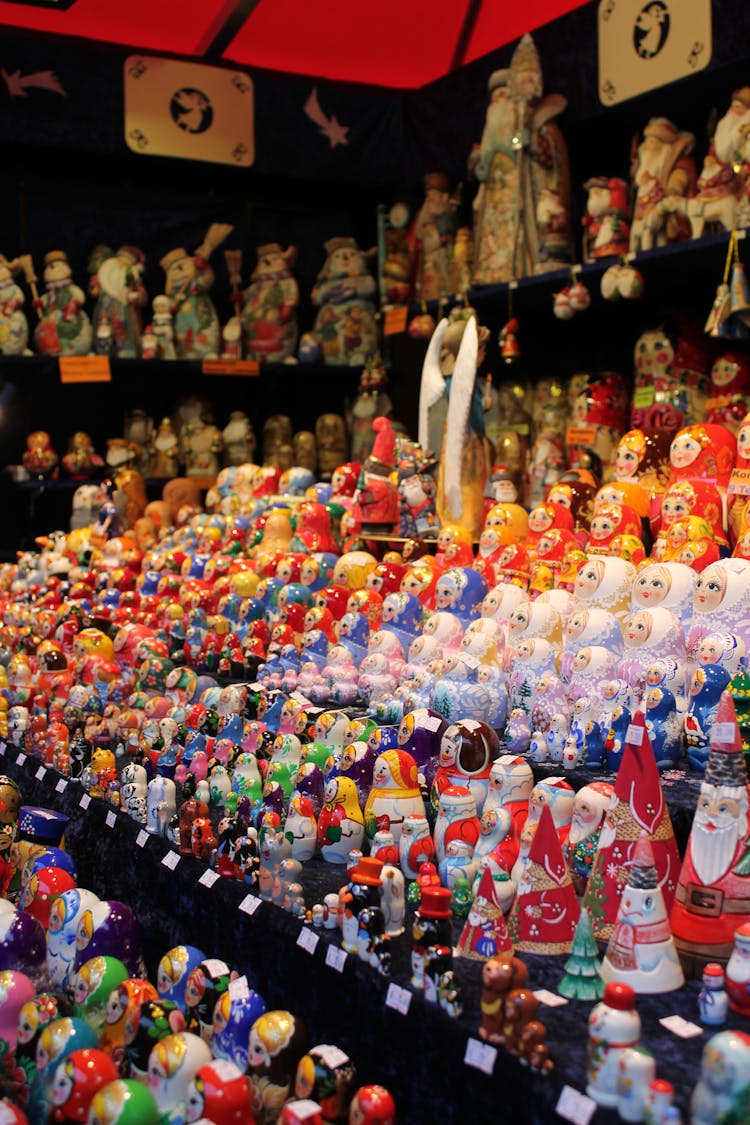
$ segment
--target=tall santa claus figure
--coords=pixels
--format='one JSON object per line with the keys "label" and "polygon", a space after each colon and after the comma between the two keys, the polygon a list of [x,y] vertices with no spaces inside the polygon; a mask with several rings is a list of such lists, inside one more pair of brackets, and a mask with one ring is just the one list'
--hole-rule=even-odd
{"label": "tall santa claus figure", "polygon": [[749,798],[748,775],[732,698],[726,691],[722,696],[711,736],[709,758],[679,879],[671,920],[675,943],[687,976],[700,976],[707,962],[726,963],[732,952],[734,931],[743,923],[750,920],[750,885]]}

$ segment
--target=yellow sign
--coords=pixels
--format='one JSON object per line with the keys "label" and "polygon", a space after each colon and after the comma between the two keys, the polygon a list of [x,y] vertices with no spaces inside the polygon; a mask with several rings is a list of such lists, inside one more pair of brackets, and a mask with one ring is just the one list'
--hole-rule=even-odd
{"label": "yellow sign", "polygon": [[111,382],[111,373],[109,360],[108,356],[60,356],[58,361],[61,382],[65,384],[80,383]]}
{"label": "yellow sign", "polygon": [[252,79],[243,71],[173,59],[132,54],[124,62],[125,141],[135,153],[166,156],[246,167],[254,163],[254,91]]}
{"label": "yellow sign", "polygon": [[633,401],[633,406],[638,409],[644,409],[653,405],[655,401],[655,389],[653,385],[639,387],[635,389]]}
{"label": "yellow sign", "polygon": [[215,360],[203,359],[202,364],[202,374],[207,375],[252,376],[257,376],[260,372],[260,367],[258,361],[246,360]]}
{"label": "yellow sign", "polygon": [[598,14],[599,98],[604,105],[613,105],[698,72],[709,64],[712,52],[711,0],[600,0]]}
{"label": "yellow sign", "polygon": [[387,309],[385,312],[383,332],[385,336],[397,334],[405,332],[407,327],[408,306],[398,306],[396,307]]}

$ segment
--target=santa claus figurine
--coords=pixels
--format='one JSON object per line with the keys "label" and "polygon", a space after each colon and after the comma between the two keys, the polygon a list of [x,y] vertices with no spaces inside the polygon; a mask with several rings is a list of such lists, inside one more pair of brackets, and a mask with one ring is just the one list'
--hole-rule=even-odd
{"label": "santa claus figurine", "polygon": [[733,229],[737,224],[737,207],[750,172],[743,152],[750,123],[750,86],[734,90],[728,110],[718,122],[697,183],[697,194],[687,204],[693,238],[703,236],[707,224],[727,230]]}
{"label": "santa claus figurine", "polygon": [[372,422],[376,437],[371,454],[365,462],[352,508],[352,513],[364,530],[392,532],[399,519],[398,491],[393,481],[395,437],[390,419],[379,417]]}
{"label": "santa claus figurine", "polygon": [[687,976],[700,976],[705,965],[710,962],[727,963],[733,949],[734,933],[741,924],[750,921],[750,826],[748,820],[749,795],[748,776],[732,697],[726,692],[722,695],[711,735],[709,758],[678,883],[671,919],[676,946]]}
{"label": "santa claus figurine", "polygon": [[693,134],[679,130],[668,118],[656,117],[650,120],[644,129],[635,164],[634,183],[636,191],[635,210],[630,236],[630,251],[635,252],[669,244],[690,237],[690,226],[687,216],[687,197],[694,195],[696,179],[695,165],[691,155],[695,140]]}
{"label": "santa claus figurine", "polygon": [[585,261],[592,261],[610,256],[626,254],[629,246],[630,228],[628,220],[629,211],[626,181],[617,178],[595,177],[587,180],[583,187],[588,193],[586,211],[582,221],[584,230],[583,243],[583,256]]}

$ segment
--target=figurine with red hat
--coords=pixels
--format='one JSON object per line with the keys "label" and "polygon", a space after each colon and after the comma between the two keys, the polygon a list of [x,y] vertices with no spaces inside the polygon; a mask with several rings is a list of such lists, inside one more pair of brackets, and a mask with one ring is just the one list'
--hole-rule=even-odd
{"label": "figurine with red hat", "polygon": [[628,219],[629,211],[627,183],[622,179],[599,176],[588,179],[583,186],[587,193],[586,213],[583,219],[583,261],[592,261],[611,256],[622,256],[628,252],[630,231]]}
{"label": "figurine with red hat", "polygon": [[392,532],[399,518],[398,491],[391,477],[394,471],[395,437],[392,424],[388,418],[378,417],[372,422],[376,438],[370,455],[364,464],[351,512],[361,525],[364,532],[377,531]]}
{"label": "figurine with red hat", "polygon": [[653,117],[643,129],[643,139],[638,148],[634,164],[635,209],[630,238],[630,251],[635,252],[669,244],[692,236],[687,217],[687,199],[695,193],[696,169],[691,155],[695,142],[695,135],[678,129],[673,122],[664,117]]}

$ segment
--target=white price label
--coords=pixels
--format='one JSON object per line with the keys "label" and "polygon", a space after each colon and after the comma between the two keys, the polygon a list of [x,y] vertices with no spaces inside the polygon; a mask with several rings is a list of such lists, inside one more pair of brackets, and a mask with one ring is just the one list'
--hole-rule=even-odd
{"label": "white price label", "polygon": [[320,1107],[319,1103],[307,1099],[288,1102],[287,1107],[296,1122],[304,1122],[310,1120],[320,1120]]}
{"label": "white price label", "polygon": [[568,1085],[564,1085],[556,1106],[556,1111],[560,1116],[576,1125],[588,1125],[596,1109],[596,1102],[592,1099]]}
{"label": "white price label", "polygon": [[323,1044],[317,1050],[318,1056],[329,1069],[334,1070],[350,1063],[350,1059],[347,1054],[335,1045],[327,1044]]}
{"label": "white price label", "polygon": [[115,827],[117,821],[117,817],[115,811],[108,811],[106,818],[106,825],[111,829]]}
{"label": "white price label", "polygon": [[490,1044],[486,1044],[474,1038],[469,1038],[467,1041],[464,1059],[465,1064],[481,1071],[486,1074],[491,1075],[493,1071],[497,1055],[497,1049]]}
{"label": "white price label", "polygon": [[412,993],[407,989],[401,987],[394,983],[390,983],[388,988],[385,1002],[386,1006],[404,1015],[407,1014],[410,1006]]}
{"label": "white price label", "polygon": [[661,1025],[674,1034],[681,1038],[690,1038],[702,1034],[704,1029],[698,1025],[675,1014],[670,1016],[659,1019]]}
{"label": "white price label", "polygon": [[39,781],[43,780],[46,775],[47,771],[44,766],[40,766],[37,770],[35,774],[35,779],[39,780]]}
{"label": "white price label", "polygon": [[22,766],[25,762],[27,757],[25,753],[19,753],[16,760],[17,765]]}
{"label": "white price label", "polygon": [[171,870],[175,870],[181,858],[179,854],[173,851],[168,851],[161,861],[162,864]]}
{"label": "white price label", "polygon": [[463,651],[461,658],[464,664],[471,670],[476,670],[479,666],[479,660],[472,654]]}
{"label": "white price label", "polygon": [[440,728],[443,721],[440,717],[428,715],[422,722],[421,726],[426,730],[433,733],[437,732]]}
{"label": "white price label", "polygon": [[91,800],[90,796],[87,794],[83,794],[79,802],[79,807],[85,810],[90,806]]}
{"label": "white price label", "polygon": [[207,869],[202,874],[198,880],[199,884],[205,887],[210,888],[220,879],[220,875],[215,871],[211,869]]}
{"label": "white price label", "polygon": [[141,829],[138,834],[136,838],[136,845],[141,848],[145,847],[145,846],[148,841],[149,837],[149,833],[145,829]]}
{"label": "white price label", "polygon": [[562,1006],[567,1004],[568,1000],[562,996],[545,989],[534,990],[534,994],[539,1002],[547,1006],[552,1007]]}
{"label": "white price label", "polygon": [[247,894],[243,900],[239,904],[238,909],[243,912],[249,915],[253,915],[261,904],[261,899],[255,895]]}
{"label": "white price label", "polygon": [[0,756],[4,756],[6,752],[7,748],[7,744],[4,742],[0,741]]}
{"label": "white price label", "polygon": [[711,739],[721,743],[728,744],[734,742],[735,734],[735,726],[730,722],[720,722],[714,724],[711,734]]}
{"label": "white price label", "polygon": [[346,952],[341,948],[333,945],[329,945],[326,952],[325,963],[336,971],[342,973],[346,964],[347,956]]}
{"label": "white price label", "polygon": [[254,682],[249,685],[250,690],[254,692],[259,692],[263,690],[263,684],[258,682]]}
{"label": "white price label", "polygon": [[62,794],[67,787],[68,783],[67,779],[61,776],[58,780],[55,786],[55,791]]}
{"label": "white price label", "polygon": [[644,728],[633,724],[629,724],[626,733],[626,742],[628,742],[638,746],[642,745],[643,739]]}
{"label": "white price label", "polygon": [[312,701],[310,700],[299,691],[295,691],[291,693],[290,698],[299,703],[304,709],[312,705]]}
{"label": "white price label", "polygon": [[319,935],[315,934],[310,928],[303,927],[298,936],[296,944],[310,954],[314,953],[319,941]]}
{"label": "white price label", "polygon": [[203,961],[203,964],[211,976],[216,978],[221,976],[228,975],[230,971],[228,966],[223,960],[216,958],[208,958]]}
{"label": "white price label", "polygon": [[244,975],[231,981],[228,986],[228,993],[231,1000],[239,1000],[247,998],[250,992],[246,976]]}

